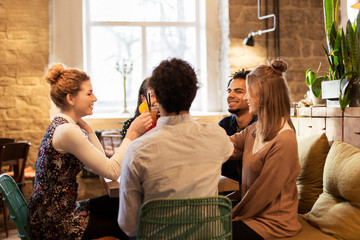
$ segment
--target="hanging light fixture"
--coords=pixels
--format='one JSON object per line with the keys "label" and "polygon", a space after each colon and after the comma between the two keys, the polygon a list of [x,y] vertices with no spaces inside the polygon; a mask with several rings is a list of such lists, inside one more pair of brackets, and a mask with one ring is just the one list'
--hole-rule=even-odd
{"label": "hanging light fixture", "polygon": [[249,46],[254,46],[254,39],[252,33],[253,32],[249,33],[247,37],[244,39],[243,44]]}
{"label": "hanging light fixture", "polygon": [[244,38],[243,44],[249,46],[254,46],[254,40],[253,36],[257,35],[261,35],[261,34],[273,31],[275,31],[276,25],[276,18],[275,14],[271,14],[263,16],[260,16],[260,7],[261,5],[260,0],[258,0],[258,19],[262,20],[265,19],[273,17],[274,19],[273,28],[264,30],[259,30],[256,32],[251,31],[245,39]]}

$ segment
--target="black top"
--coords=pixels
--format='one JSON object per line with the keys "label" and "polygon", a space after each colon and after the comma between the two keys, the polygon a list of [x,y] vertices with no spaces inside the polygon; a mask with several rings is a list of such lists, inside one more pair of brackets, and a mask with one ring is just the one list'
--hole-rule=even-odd
{"label": "black top", "polygon": [[[236,117],[235,115],[231,115],[231,116],[224,117],[221,121],[220,119],[219,125],[223,128],[224,128],[228,136],[231,136],[236,133],[239,132],[245,128],[243,128],[238,130],[238,126],[236,121]],[[248,126],[257,121],[257,117],[255,114],[252,119],[247,126]]]}

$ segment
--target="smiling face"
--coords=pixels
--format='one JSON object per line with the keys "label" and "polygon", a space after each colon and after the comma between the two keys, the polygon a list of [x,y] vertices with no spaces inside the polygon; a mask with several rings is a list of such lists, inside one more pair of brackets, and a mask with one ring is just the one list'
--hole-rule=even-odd
{"label": "smiling face", "polygon": [[259,106],[259,102],[260,100],[257,94],[256,93],[255,89],[253,89],[248,85],[248,81],[246,81],[246,86],[248,90],[244,97],[244,99],[247,103],[249,109],[249,113],[254,114],[252,115],[256,115],[258,114]]}
{"label": "smiling face", "polygon": [[158,104],[157,102],[155,93],[153,88],[148,87],[147,92],[148,97],[150,93],[150,95],[151,107],[154,108],[158,108]]}
{"label": "smiling face", "polygon": [[232,81],[227,90],[228,92],[227,103],[228,101],[228,111],[235,114],[248,109],[248,105],[246,101],[243,99],[246,93],[246,83],[245,79],[244,79],[237,78]]}
{"label": "smiling face", "polygon": [[91,84],[90,80],[88,80],[83,82],[80,86],[80,90],[78,92],[75,96],[71,96],[73,97],[73,102],[72,106],[74,110],[79,117],[82,117],[93,114],[93,108],[94,104],[97,100],[93,92],[92,84]]}

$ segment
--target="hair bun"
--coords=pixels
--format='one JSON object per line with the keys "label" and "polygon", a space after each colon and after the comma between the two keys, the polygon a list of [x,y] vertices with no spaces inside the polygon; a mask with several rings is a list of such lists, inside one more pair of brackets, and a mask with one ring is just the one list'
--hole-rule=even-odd
{"label": "hair bun", "polygon": [[65,68],[64,67],[62,64],[55,64],[48,70],[45,76],[46,81],[51,85],[56,84]]}
{"label": "hair bun", "polygon": [[282,72],[280,73],[286,72],[287,68],[288,68],[288,64],[285,61],[281,60],[272,60],[271,63],[271,67],[277,71]]}

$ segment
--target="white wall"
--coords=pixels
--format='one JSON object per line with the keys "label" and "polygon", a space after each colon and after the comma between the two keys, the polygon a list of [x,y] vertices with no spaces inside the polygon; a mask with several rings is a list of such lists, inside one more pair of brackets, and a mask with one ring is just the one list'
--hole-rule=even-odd
{"label": "white wall", "polygon": [[82,0],[51,0],[50,3],[50,64],[58,63],[62,63],[69,67],[81,69],[83,68],[82,33]]}

